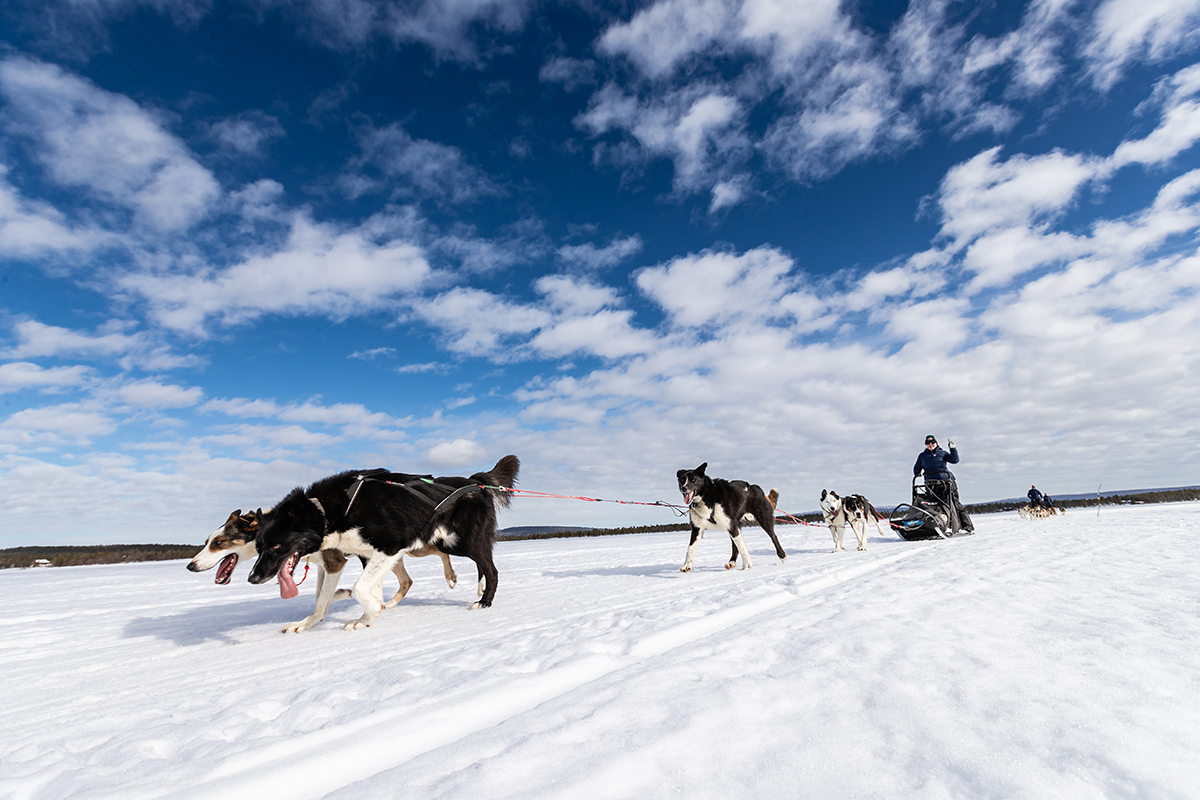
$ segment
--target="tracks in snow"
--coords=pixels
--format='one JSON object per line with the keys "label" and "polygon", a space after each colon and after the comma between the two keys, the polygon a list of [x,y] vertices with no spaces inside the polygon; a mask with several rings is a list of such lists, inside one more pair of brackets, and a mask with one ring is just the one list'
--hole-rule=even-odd
{"label": "tracks in snow", "polygon": [[494,684],[485,689],[486,699],[467,692],[455,699],[416,711],[409,707],[391,708],[234,756],[213,768],[190,792],[179,792],[175,786],[169,794],[176,797],[208,797],[222,785],[236,784],[241,793],[306,798],[320,797],[504,722],[587,684],[725,630],[804,597],[811,596],[919,553],[926,547],[914,546],[892,555],[784,579],[773,592],[691,620],[677,622],[640,636],[621,655],[603,654],[582,657],[544,671],[507,679],[500,691]]}

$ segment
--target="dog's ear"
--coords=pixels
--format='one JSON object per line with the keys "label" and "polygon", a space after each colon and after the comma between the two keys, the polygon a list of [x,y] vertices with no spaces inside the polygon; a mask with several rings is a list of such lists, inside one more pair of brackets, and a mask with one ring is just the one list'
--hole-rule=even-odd
{"label": "dog's ear", "polygon": [[253,512],[254,519],[257,524],[261,526],[263,513],[260,507],[259,508]]}
{"label": "dog's ear", "polygon": [[824,501],[826,499],[827,495],[827,491],[826,489],[822,489],[821,496],[820,500]]}
{"label": "dog's ear", "polygon": [[705,475],[705,471],[708,465],[707,462],[703,462],[695,471],[695,472],[702,476]]}

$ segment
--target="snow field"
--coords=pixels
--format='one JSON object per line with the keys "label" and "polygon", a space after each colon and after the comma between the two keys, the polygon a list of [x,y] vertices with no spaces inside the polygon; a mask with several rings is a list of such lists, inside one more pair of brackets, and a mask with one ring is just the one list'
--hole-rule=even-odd
{"label": "snow field", "polygon": [[460,585],[447,589],[437,558],[406,560],[416,583],[407,598],[365,631],[340,630],[360,613],[353,601],[340,602],[314,630],[294,636],[277,632],[312,611],[314,576],[292,602],[245,582],[246,563],[226,588],[173,562],[0,572],[0,594],[9,615],[0,621],[0,795],[21,798],[287,797],[556,798],[690,797],[1165,798],[1200,796],[1200,503],[1080,510],[1047,520],[1022,521],[1014,514],[978,517],[976,536],[924,544],[873,535],[867,552],[830,553],[832,539],[823,527],[779,526],[789,562],[780,564],[761,530],[745,531],[756,567],[727,573],[728,539],[709,532],[699,549],[694,573],[681,575],[687,532],[498,543],[499,590],[494,608],[473,612],[474,565],[455,558]]}

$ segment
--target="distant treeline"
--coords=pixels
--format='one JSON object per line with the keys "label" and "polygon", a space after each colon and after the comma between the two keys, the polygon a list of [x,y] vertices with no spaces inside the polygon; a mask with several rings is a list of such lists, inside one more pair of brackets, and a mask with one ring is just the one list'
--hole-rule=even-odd
{"label": "distant treeline", "polygon": [[60,546],[35,546],[19,547],[0,550],[0,569],[32,567],[39,561],[47,561],[53,567],[185,559],[189,559],[199,551],[201,545],[161,544],[139,544],[135,545]]}
{"label": "distant treeline", "polygon": [[[27,546],[0,550],[0,569],[33,567],[40,560],[48,561],[51,566],[64,566],[189,559],[200,549],[201,545],[159,544],[133,545],[61,546]],[[1200,500],[1200,488],[1191,488],[1106,495],[1099,497],[1054,500],[1054,504],[1061,508],[1093,507],[1103,505],[1151,504]],[[689,523],[680,523],[615,528],[577,529],[510,535],[501,538],[507,541],[587,537],[689,530]],[[1015,511],[1027,502],[1009,500],[987,503],[969,504],[965,507],[973,514],[1001,513]],[[794,518],[810,523],[822,523],[821,513],[796,514]],[[792,518],[776,517],[777,524],[795,524]],[[880,508],[881,513],[888,514],[888,509]]]}

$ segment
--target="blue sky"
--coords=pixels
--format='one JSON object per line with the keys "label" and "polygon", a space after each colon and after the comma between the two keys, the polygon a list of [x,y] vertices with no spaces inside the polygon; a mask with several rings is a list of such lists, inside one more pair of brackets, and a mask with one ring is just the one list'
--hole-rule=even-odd
{"label": "blue sky", "polygon": [[[903,501],[924,434],[960,440],[959,483],[968,502],[1022,495],[1032,482],[1053,493],[1197,484],[1200,190],[1200,0],[1007,3],[665,0],[643,3],[309,1],[7,2],[0,58],[0,544],[199,541],[234,508],[268,507],[292,487],[349,467],[467,475],[511,452],[521,457],[524,489],[612,499],[677,502],[674,471],[708,461],[710,474],[780,488],[782,509],[813,510],[822,488],[863,492],[881,505]],[[500,524],[616,525],[675,521],[665,509],[522,498]]]}

